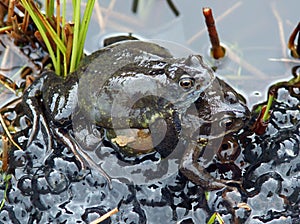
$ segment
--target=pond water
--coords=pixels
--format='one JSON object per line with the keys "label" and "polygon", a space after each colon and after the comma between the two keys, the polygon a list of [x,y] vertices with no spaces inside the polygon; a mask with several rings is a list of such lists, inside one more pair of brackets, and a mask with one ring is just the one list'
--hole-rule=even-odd
{"label": "pond water", "polygon": [[[129,184],[121,178],[112,180],[113,189],[109,190],[106,179],[94,170],[81,170],[78,162],[68,147],[57,140],[51,152],[47,147],[47,140],[43,126],[38,128],[34,141],[24,151],[16,150],[11,153],[11,169],[14,173],[7,198],[7,202],[0,213],[0,223],[27,223],[88,223],[121,204],[119,213],[104,223],[198,223],[207,221],[215,211],[221,214],[226,223],[233,223],[234,213],[243,223],[295,223],[299,221],[299,166],[300,119],[299,110],[299,88],[290,92],[282,88],[277,101],[274,105],[274,113],[264,137],[252,133],[241,132],[233,136],[241,139],[239,142],[243,151],[235,161],[223,165],[224,170],[217,172],[216,166],[221,163],[215,162],[205,168],[218,177],[226,177],[243,176],[243,185],[239,191],[210,192],[209,199],[200,186],[195,185],[176,172],[167,178],[154,183],[139,185],[135,182]],[[97,0],[86,42],[86,52],[91,53],[102,47],[103,40],[108,36],[130,32],[139,37],[146,39],[158,39],[176,42],[204,56],[209,65],[217,63],[209,57],[209,42],[202,12],[203,7],[212,7],[221,41],[227,49],[227,57],[222,61],[217,71],[219,76],[244,95],[250,108],[254,105],[265,100],[268,87],[280,80],[288,80],[292,77],[290,69],[298,63],[289,56],[286,44],[290,34],[299,21],[299,0],[281,1],[263,1],[259,0],[245,1],[229,0],[225,2],[192,0],[186,1],[173,1],[181,14],[177,18],[164,0],[140,0],[137,14],[131,12],[133,0]],[[104,142],[98,149],[104,156],[108,155],[118,162],[116,154],[111,145]],[[18,140],[24,145],[27,137],[23,134]],[[2,183],[0,194],[4,195],[5,188]],[[105,168],[117,169],[113,166],[107,167],[102,163]],[[21,56],[21,64],[26,60]]]}

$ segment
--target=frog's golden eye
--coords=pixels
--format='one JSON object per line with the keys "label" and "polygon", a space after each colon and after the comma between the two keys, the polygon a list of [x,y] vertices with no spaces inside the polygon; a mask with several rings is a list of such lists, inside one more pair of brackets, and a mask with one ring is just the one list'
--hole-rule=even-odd
{"label": "frog's golden eye", "polygon": [[179,81],[179,85],[184,89],[186,90],[189,89],[194,86],[195,82],[196,81],[192,78],[188,76],[183,76]]}
{"label": "frog's golden eye", "polygon": [[222,118],[224,119],[220,120],[219,125],[221,127],[226,129],[226,130],[230,128],[231,128],[231,127],[233,124],[234,123],[232,118],[228,117],[226,118]]}

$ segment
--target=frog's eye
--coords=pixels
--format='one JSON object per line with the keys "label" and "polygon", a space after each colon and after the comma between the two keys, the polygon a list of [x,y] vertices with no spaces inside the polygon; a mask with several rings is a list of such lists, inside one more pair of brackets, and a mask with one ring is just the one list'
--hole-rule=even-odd
{"label": "frog's eye", "polygon": [[234,123],[232,118],[228,117],[227,118],[223,118],[221,121],[220,119],[219,126],[227,130],[231,128],[231,127]]}
{"label": "frog's eye", "polygon": [[182,88],[186,90],[189,89],[194,86],[195,82],[196,81],[192,78],[188,76],[182,76],[180,80],[179,79],[179,84]]}

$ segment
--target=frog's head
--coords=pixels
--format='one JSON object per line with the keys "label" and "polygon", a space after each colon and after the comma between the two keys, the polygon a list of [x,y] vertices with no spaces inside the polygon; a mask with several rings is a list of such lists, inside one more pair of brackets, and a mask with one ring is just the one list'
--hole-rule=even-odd
{"label": "frog's head", "polygon": [[195,103],[197,110],[197,114],[189,113],[189,119],[195,122],[199,128],[199,136],[205,138],[209,139],[222,137],[230,133],[234,133],[241,129],[250,118],[250,112],[247,106],[244,98],[225,82],[217,77],[210,86],[201,95]]}
{"label": "frog's head", "polygon": [[186,58],[170,58],[143,60],[127,64],[114,73],[113,77],[105,84],[119,94],[129,94],[132,96],[140,94],[141,97],[150,95],[157,96],[164,98],[175,106],[180,110],[184,111],[187,108],[199,98],[201,93],[205,91],[212,83],[215,78],[213,71],[203,63],[202,57],[199,55],[191,55]]}
{"label": "frog's head", "polygon": [[214,81],[215,77],[214,73],[211,68],[206,65],[200,55],[191,55],[186,58],[183,58],[169,61],[167,68],[165,72],[170,81],[164,88],[168,90],[163,94],[170,99],[180,113],[185,112],[187,108],[189,108]]}

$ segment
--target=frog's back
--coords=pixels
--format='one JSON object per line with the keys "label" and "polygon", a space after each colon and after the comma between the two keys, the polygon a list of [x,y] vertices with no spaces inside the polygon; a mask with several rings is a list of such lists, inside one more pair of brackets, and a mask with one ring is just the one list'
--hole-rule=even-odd
{"label": "frog's back", "polygon": [[151,60],[159,60],[163,58],[172,58],[171,53],[167,49],[156,44],[155,43],[139,41],[127,41],[114,44],[99,50],[88,56],[83,59],[81,64],[78,69],[74,74],[78,79],[78,89],[79,103],[84,107],[88,107],[94,103],[97,97],[98,92],[113,75],[119,70],[126,65],[136,61]]}
{"label": "frog's back", "polygon": [[154,43],[141,41],[127,41],[125,42],[117,43],[104,48],[99,50],[84,58],[81,63],[79,67],[79,76],[90,74],[98,72],[99,73],[108,74],[106,73],[112,74],[119,69],[129,63],[137,61],[148,60],[158,60],[164,58],[171,58],[173,57],[169,51],[165,48]]}

